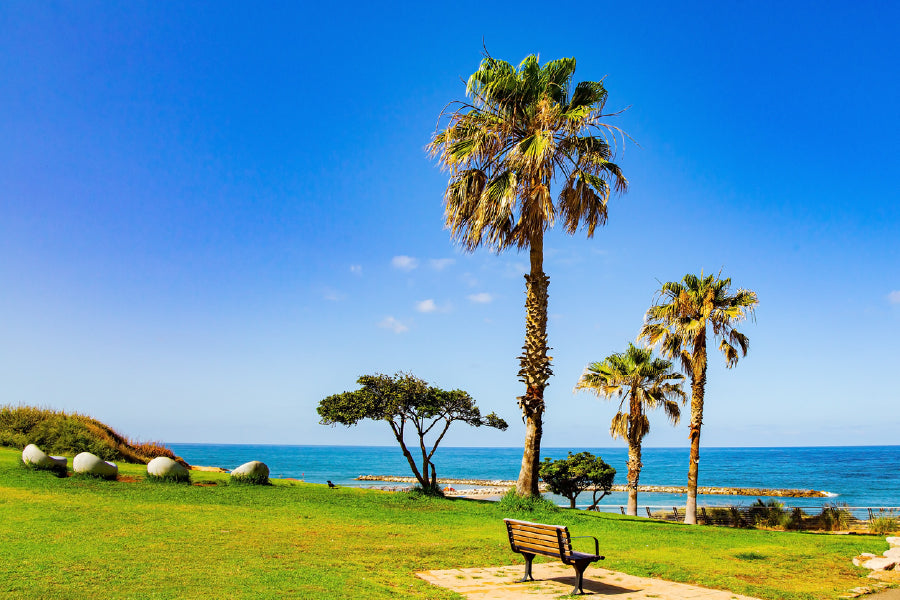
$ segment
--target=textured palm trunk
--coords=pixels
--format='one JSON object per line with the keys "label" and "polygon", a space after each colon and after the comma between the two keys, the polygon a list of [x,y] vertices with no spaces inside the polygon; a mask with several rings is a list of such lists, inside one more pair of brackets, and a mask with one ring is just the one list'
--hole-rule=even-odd
{"label": "textured palm trunk", "polygon": [[628,434],[627,490],[628,494],[626,514],[633,516],[637,516],[637,501],[639,477],[642,468],[641,455],[641,440],[636,432],[640,431],[640,424],[643,415],[640,401],[632,389],[630,396],[630,404]]}
{"label": "textured palm trunk", "polygon": [[699,469],[699,450],[702,421],[706,374],[706,357],[705,330],[701,341],[694,345],[692,381],[690,433],[690,449],[685,521],[685,524],[696,524],[697,496]]}
{"label": "textured palm trunk", "polygon": [[530,253],[531,271],[526,277],[526,333],[523,354],[519,356],[520,363],[519,378],[526,386],[525,395],[518,397],[518,403],[523,412],[526,428],[526,435],[521,468],[516,487],[516,494],[522,496],[539,496],[539,481],[540,447],[542,432],[542,417],[544,410],[544,389],[551,373],[547,342],[547,319],[548,297],[547,290],[549,279],[542,270],[543,254],[543,235],[541,231],[531,242]]}
{"label": "textured palm trunk", "polygon": [[633,516],[637,516],[637,505],[638,487],[640,472],[642,467],[641,456],[641,446],[639,442],[635,442],[629,441],[627,486],[628,496],[626,514]]}

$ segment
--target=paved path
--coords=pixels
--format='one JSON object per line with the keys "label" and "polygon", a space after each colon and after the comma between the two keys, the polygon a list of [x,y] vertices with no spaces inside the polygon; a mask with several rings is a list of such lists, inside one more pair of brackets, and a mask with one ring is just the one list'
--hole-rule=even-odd
{"label": "paved path", "polygon": [[[523,564],[504,567],[438,570],[416,573],[419,577],[434,585],[450,589],[470,599],[481,600],[537,600],[543,598],[557,598],[572,591],[575,583],[574,568],[558,563],[533,564],[534,582],[516,583],[524,574]],[[708,589],[690,585],[628,575],[600,568],[591,567],[586,571],[583,585],[586,596],[600,599],[605,598],[620,600],[758,600],[724,591]]]}

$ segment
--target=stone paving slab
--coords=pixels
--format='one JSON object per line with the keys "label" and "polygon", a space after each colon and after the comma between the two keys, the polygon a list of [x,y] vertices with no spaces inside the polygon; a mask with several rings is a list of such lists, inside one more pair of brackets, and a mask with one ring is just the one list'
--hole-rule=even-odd
{"label": "stone paving slab", "polygon": [[[434,585],[452,590],[470,599],[479,600],[534,600],[544,598],[558,598],[571,592],[575,584],[574,568],[558,563],[533,564],[534,582],[518,583],[524,573],[524,564],[501,567],[439,570],[417,573],[418,577]],[[600,568],[590,567],[585,574],[583,587],[586,596],[599,599],[606,598],[618,600],[753,600],[757,599],[720,590],[713,590],[691,585],[629,575]]]}

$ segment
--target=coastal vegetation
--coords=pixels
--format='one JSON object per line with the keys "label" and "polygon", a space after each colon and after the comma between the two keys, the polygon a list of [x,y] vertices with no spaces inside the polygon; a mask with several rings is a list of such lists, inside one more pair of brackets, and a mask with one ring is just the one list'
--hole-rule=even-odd
{"label": "coastal vegetation", "polygon": [[582,492],[588,490],[592,490],[592,503],[586,510],[596,510],[598,503],[610,493],[616,472],[614,468],[598,457],[589,452],[581,452],[575,455],[569,452],[567,458],[556,460],[546,456],[541,464],[540,473],[541,479],[546,483],[550,492],[564,497],[570,500],[570,508],[575,509],[577,496]]}
{"label": "coastal vegetation", "polygon": [[640,472],[642,468],[641,455],[642,440],[649,432],[650,426],[646,411],[661,407],[673,425],[678,423],[680,416],[679,400],[683,403],[686,398],[681,386],[682,375],[671,371],[673,363],[653,356],[652,350],[639,348],[630,343],[625,352],[610,355],[602,361],[589,364],[576,386],[575,390],[589,390],[601,397],[609,398],[616,396],[620,399],[618,411],[611,421],[610,434],[614,439],[618,437],[626,440],[628,445],[627,478],[627,515],[637,515],[637,498]]}
{"label": "coastal vegetation", "polygon": [[109,426],[93,418],[81,414],[36,407],[0,405],[0,446],[22,449],[28,444],[32,443],[40,447],[45,453],[53,455],[74,455],[80,452],[89,452],[107,461],[136,463],[145,464],[159,455],[184,462],[169,449],[157,442],[139,442],[128,439]]}
{"label": "coastal vegetation", "polygon": [[725,357],[728,369],[736,365],[740,356],[745,356],[749,347],[749,338],[735,328],[736,324],[753,315],[758,299],[755,292],[743,288],[731,293],[731,278],[721,278],[717,275],[704,276],[702,271],[700,275],[686,274],[680,282],[667,282],[661,286],[656,303],[648,309],[644,324],[638,337],[651,346],[658,346],[666,357],[679,360],[682,368],[691,381],[691,396],[689,433],[690,447],[685,523],[693,524],[697,522],[697,492],[699,468],[699,447],[704,405],[707,367],[707,337],[709,330],[719,342],[719,349]]}
{"label": "coastal vegetation", "polygon": [[583,535],[598,536],[605,559],[603,567],[627,573],[701,585],[765,599],[833,599],[866,582],[867,570],[852,566],[851,559],[865,551],[880,555],[887,547],[884,537],[815,535],[803,533],[709,527],[697,528],[633,517],[556,508],[544,501],[527,505],[515,494],[512,503],[473,501],[310,484],[275,479],[270,486],[231,485],[228,474],[194,471],[194,485],[150,485],[143,465],[122,465],[119,481],[55,476],[21,467],[20,451],[0,448],[0,598],[85,598],[90,597],[191,598],[310,598],[337,597],[450,599],[458,596],[419,580],[414,573],[432,569],[467,568],[521,564],[520,557],[511,553],[501,518],[510,516],[565,525]]}
{"label": "coastal vegetation", "polygon": [[[415,477],[425,492],[439,494],[435,464],[432,459],[439,445],[452,423],[458,421],[474,427],[487,426],[506,431],[507,423],[493,412],[483,416],[470,395],[462,390],[447,391],[431,386],[425,381],[410,374],[398,373],[393,376],[380,374],[360,376],[357,381],[361,389],[328,396],[320,402],[317,410],[323,424],[353,426],[363,420],[387,421]],[[404,439],[408,426],[414,429],[418,438],[421,464],[418,465]]]}
{"label": "coastal vegetation", "polygon": [[[486,54],[478,70],[469,77],[466,88],[467,101],[452,102],[440,117],[448,119],[445,128],[435,133],[428,150],[451,175],[444,196],[446,224],[453,238],[468,252],[485,245],[498,253],[511,247],[529,252],[530,270],[526,279],[526,332],[518,375],[526,390],[517,400],[527,427],[522,463],[516,489],[518,494],[537,496],[545,388],[552,373],[547,336],[548,277],[543,270],[544,234],[559,220],[570,235],[583,228],[590,239],[607,218],[607,203],[612,189],[624,193],[628,183],[614,159],[615,128],[603,122],[607,92],[602,81],[572,82],[576,65],[574,57],[548,61],[542,67],[536,55],[527,56],[517,67]],[[561,185],[555,204],[550,191],[553,181]]]}

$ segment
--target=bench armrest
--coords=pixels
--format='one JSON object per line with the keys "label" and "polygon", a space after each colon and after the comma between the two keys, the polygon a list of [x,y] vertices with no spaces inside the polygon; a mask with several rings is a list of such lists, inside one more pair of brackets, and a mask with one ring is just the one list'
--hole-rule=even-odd
{"label": "bench armrest", "polygon": [[590,538],[594,540],[595,550],[594,554],[599,556],[599,543],[597,538],[593,536],[571,536],[570,539],[573,540],[575,539]]}

